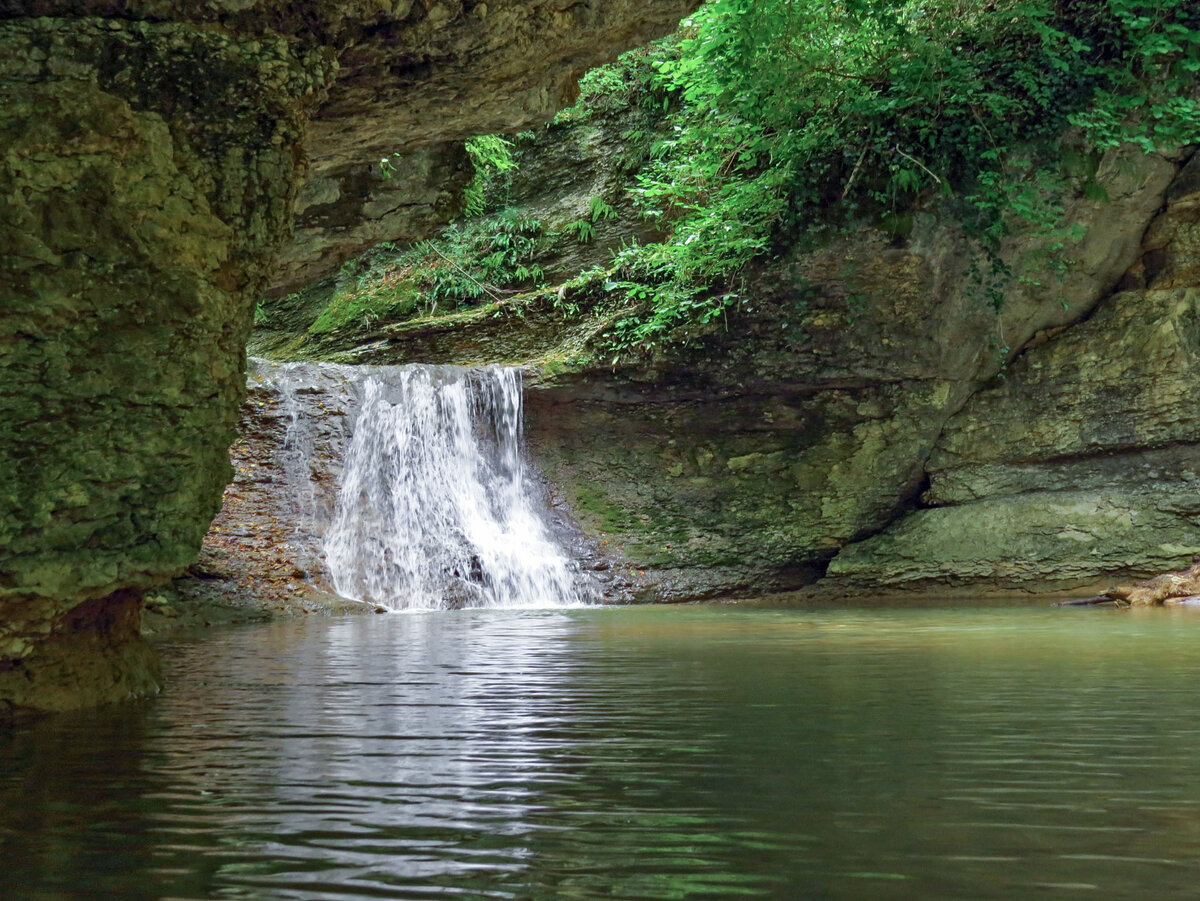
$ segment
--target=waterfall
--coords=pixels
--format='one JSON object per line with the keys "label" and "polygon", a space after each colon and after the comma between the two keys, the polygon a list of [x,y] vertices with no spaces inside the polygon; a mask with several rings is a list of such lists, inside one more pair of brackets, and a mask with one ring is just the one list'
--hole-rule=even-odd
{"label": "waterfall", "polygon": [[318,498],[313,466],[317,459],[314,420],[307,413],[301,398],[301,392],[314,392],[318,390],[303,378],[304,370],[311,368],[303,364],[284,364],[279,371],[280,376],[273,380],[279,404],[287,420],[286,430],[276,456],[283,473],[285,482],[290,488],[289,496],[298,528],[309,525],[318,518]]}
{"label": "waterfall", "polygon": [[[393,609],[564,606],[584,601],[578,570],[555,538],[522,453],[522,380],[518,368],[430,366],[358,367],[303,364],[258,364],[258,373],[273,387],[286,427],[277,457],[296,512],[318,520],[309,527],[322,534],[326,574],[339,595]],[[343,417],[348,436],[324,456],[341,455],[335,498],[322,506],[314,493],[312,476],[320,469],[319,451],[305,420],[317,409]],[[321,390],[345,395],[315,400]]]}

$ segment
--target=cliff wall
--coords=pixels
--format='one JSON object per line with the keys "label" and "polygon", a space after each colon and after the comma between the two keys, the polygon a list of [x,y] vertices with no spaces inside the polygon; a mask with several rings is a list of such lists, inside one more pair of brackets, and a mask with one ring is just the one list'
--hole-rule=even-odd
{"label": "cliff wall", "polygon": [[1026,275],[1010,284],[998,313],[982,300],[969,272],[972,249],[952,216],[936,209],[920,212],[904,238],[866,227],[807,249],[798,247],[748,273],[740,306],[669,348],[612,362],[600,339],[616,308],[598,280],[577,273],[609,264],[612,248],[645,234],[646,225],[621,199],[624,121],[597,120],[556,128],[524,146],[512,198],[520,213],[559,226],[586,216],[595,196],[610,201],[617,214],[587,245],[561,235],[539,258],[549,276],[545,287],[444,315],[366,319],[331,332],[303,335],[317,308],[279,317],[263,339],[288,354],[350,362],[527,363],[528,434],[533,454],[588,534],[611,550],[632,577],[637,597],[665,600],[789,589],[814,584],[845,591],[1046,591],[1086,586],[1177,567],[1200,547],[1200,508],[1195,501],[1197,415],[1189,406],[1193,385],[1197,162],[1186,153],[1165,157],[1127,148],[1101,158],[1088,191],[1078,182],[1067,200],[1064,226],[1081,226],[1065,276],[1036,266],[1046,238],[1017,230],[1005,241],[1003,260]]}
{"label": "cliff wall", "polygon": [[980,390],[947,422],[925,466],[929,482],[916,511],[882,535],[842,551],[830,569],[840,579],[892,586],[983,579],[1002,585],[1081,585],[1112,574],[1141,574],[1181,567],[1200,546],[1200,428],[1195,403],[1200,332],[1197,289],[1200,277],[1196,238],[1200,212],[1200,159],[1194,157],[1169,186],[1163,207],[1144,233],[1137,258],[1118,286],[1086,320],[1031,344],[1009,368],[1005,378]]}
{"label": "cliff wall", "polygon": [[[244,389],[244,348],[256,302],[270,285],[313,276],[386,230],[410,236],[449,215],[461,160],[448,145],[476,133],[540,122],[569,98],[578,72],[670,29],[693,4],[680,0],[557,3],[541,0],[349,2],[262,0],[33,0],[0,0],[0,382],[0,696],[0,710],[57,709],[154,690],[153,659],[136,642],[138,591],[174,576],[193,559],[230,473],[227,453]],[[385,155],[402,163],[394,181],[375,190],[368,175]],[[307,250],[280,258],[298,209]],[[314,250],[312,230],[341,231]]]}

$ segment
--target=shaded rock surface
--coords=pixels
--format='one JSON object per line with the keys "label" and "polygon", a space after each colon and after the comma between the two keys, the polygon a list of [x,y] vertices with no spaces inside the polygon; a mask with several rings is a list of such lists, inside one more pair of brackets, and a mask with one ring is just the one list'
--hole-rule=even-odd
{"label": "shaded rock surface", "polygon": [[1091,584],[1108,573],[1143,575],[1176,567],[1200,547],[1200,424],[1195,401],[1200,385],[1200,303],[1193,236],[1200,213],[1200,198],[1193,180],[1200,165],[1194,158],[1168,191],[1169,203],[1147,230],[1143,252],[1123,284],[1131,287],[1106,299],[1091,318],[1030,348],[1010,368],[1004,381],[978,393],[949,422],[927,464],[930,483],[922,501],[932,508],[916,511],[891,531],[842,552],[830,570],[841,578],[894,585],[953,580],[990,580],[1013,586]]}
{"label": "shaded rock surface", "polygon": [[[635,43],[669,30],[692,5],[686,0],[560,4],[530,0],[461,3],[108,0],[1,0],[0,9],[0,376],[6,390],[0,400],[0,708],[33,705],[46,684],[63,681],[49,650],[70,627],[66,615],[78,605],[159,585],[191,563],[230,473],[227,457],[243,392],[244,347],[255,301],[278,272],[276,261],[298,207],[310,250],[287,259],[306,275],[337,263],[356,243],[377,240],[381,229],[408,234],[449,213],[440,179],[460,180],[460,158],[446,146],[475,133],[520,127],[545,117],[569,96],[577,73]],[[99,616],[85,620],[107,649],[130,645],[127,673],[114,650],[110,698],[155,689],[125,619]],[[409,155],[416,176],[405,190],[363,188],[363,171],[394,150]],[[319,247],[310,229],[352,231]],[[311,192],[298,191],[307,170],[312,172]],[[105,694],[76,692],[82,704]]]}
{"label": "shaded rock surface", "polygon": [[329,605],[344,607],[323,577],[321,537],[314,524],[328,519],[336,499],[336,483],[346,442],[347,396],[334,385],[310,384],[283,395],[252,367],[247,398],[243,406],[239,436],[229,452],[235,475],[224,491],[222,507],[207,535],[198,561],[190,568],[191,578],[174,586],[186,596],[203,593],[196,583],[208,583],[208,593],[224,592],[233,604],[241,594],[269,603],[279,610],[316,609]]}
{"label": "shaded rock surface", "polygon": [[[249,46],[217,33],[198,34],[178,24],[43,19],[0,23],[0,323],[0,625],[0,704],[26,705],[64,677],[50,654],[68,630],[75,605],[159,584],[191,562],[229,474],[226,449],[234,437],[242,364],[254,293],[272,267],[270,256],[287,224],[300,162],[296,153],[308,101],[323,81],[321,63],[297,58],[282,40]],[[90,619],[105,658],[119,671],[121,642],[137,634],[123,616]],[[115,698],[155,689],[138,647],[130,644],[129,671],[108,680]],[[101,691],[76,692],[81,702],[96,701]],[[80,668],[89,667],[81,644]]]}
{"label": "shaded rock surface", "polygon": [[[999,318],[970,293],[963,269],[968,255],[951,225],[927,218],[904,247],[865,233],[812,253],[799,254],[753,275],[751,298],[727,329],[702,339],[697,350],[640,373],[584,372],[551,380],[530,398],[530,433],[546,472],[575,504],[580,518],[616,539],[635,562],[658,578],[658,598],[781,589],[816,580],[841,549],[888,527],[917,504],[929,474],[927,464],[947,425],[1006,361],[999,347],[1022,347],[1035,332],[1086,314],[1138,256],[1140,235],[1158,207],[1175,167],[1161,160],[1143,159],[1135,172],[1111,160],[1108,174],[1116,208],[1105,214],[1085,200],[1072,213],[1091,227],[1077,253],[1084,262],[1060,298],[1050,288],[1012,291]],[[1013,584],[978,562],[987,555],[973,541],[955,560],[948,578],[992,584]],[[1166,543],[1173,524],[1163,521],[1155,535],[1142,534],[1143,548]],[[1022,581],[1023,587],[1044,587],[1045,569]],[[1014,260],[1031,250],[1016,240],[1008,251]],[[1155,570],[1161,557],[1148,553],[1140,571]],[[1031,525],[1024,536],[1035,545],[1041,533]]]}
{"label": "shaded rock surface", "polygon": [[[55,712],[140,697],[157,691],[161,684],[159,659],[139,631],[143,600],[140,591],[128,589],[84,602],[54,615],[49,621],[15,640],[36,644],[33,654],[23,657],[13,656],[0,660],[0,683],[5,689],[0,701],[0,720],[33,712]],[[31,655],[35,665],[28,664]]]}
{"label": "shaded rock surface", "polygon": [[384,157],[351,163],[338,169],[314,172],[306,181],[296,201],[293,238],[281,253],[268,295],[278,295],[296,289],[338,268],[343,262],[368,247],[384,241],[413,242],[448,220],[459,209],[459,198],[471,172],[462,143],[445,143],[426,148],[385,155],[391,170],[382,167]]}

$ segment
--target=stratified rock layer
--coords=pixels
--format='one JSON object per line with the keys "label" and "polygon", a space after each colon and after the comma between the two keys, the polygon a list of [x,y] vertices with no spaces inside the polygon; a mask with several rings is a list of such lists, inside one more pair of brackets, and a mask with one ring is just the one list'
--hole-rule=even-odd
{"label": "stratified rock layer", "polygon": [[[927,475],[926,465],[949,421],[1008,360],[1004,348],[1024,346],[1035,333],[1086,316],[1141,253],[1140,238],[1159,207],[1177,166],[1160,158],[1137,155],[1107,160],[1099,173],[1113,200],[1105,206],[1078,198],[1069,215],[1089,230],[1072,254],[1080,262],[1066,285],[1025,286],[1011,292],[999,317],[978,297],[965,273],[970,252],[951,222],[922,217],[904,247],[869,231],[755,272],[743,307],[689,352],[670,355],[650,371],[594,369],[551,377],[529,397],[530,432],[540,463],[586,524],[622,547],[633,568],[646,571],[646,595],[661,598],[779,589],[813,582],[841,549],[889,527],[916,503]],[[1005,252],[1014,265],[1037,248],[1036,238],[1016,237]],[[986,583],[998,576],[962,555],[963,576]]]}
{"label": "stratified rock layer", "polygon": [[[593,197],[616,205],[593,244],[562,243],[538,263],[566,283],[531,302],[504,301],[438,318],[354,326],[289,346],[344,362],[529,363],[534,367],[527,383],[527,434],[537,462],[586,529],[624,560],[645,599],[676,599],[797,587],[830,574],[854,590],[903,584],[923,588],[959,584],[1043,588],[1053,582],[1093,580],[1114,569],[1152,571],[1191,540],[1185,519],[1165,513],[1144,529],[1128,529],[1121,517],[1130,504],[1120,491],[1090,495],[1082,507],[1134,554],[1079,560],[1073,539],[1059,538],[1069,497],[1035,507],[1003,525],[954,521],[919,550],[929,562],[924,575],[907,582],[872,554],[905,528],[921,503],[947,503],[954,467],[945,443],[1003,369],[1011,390],[1036,344],[1080,333],[1063,358],[1067,369],[1078,353],[1137,355],[1136,344],[1188,314],[1187,304],[1163,307],[1158,326],[1108,314],[1101,302],[1117,285],[1170,277],[1192,284],[1192,269],[1178,254],[1193,167],[1179,171],[1182,161],[1125,149],[1102,158],[1089,191],[1067,198],[1067,221],[1086,233],[1065,251],[1074,262],[1064,280],[1038,267],[1050,239],[1018,230],[1003,247],[1003,257],[1017,274],[997,315],[970,274],[971,247],[946,211],[921,212],[903,240],[869,228],[747,271],[742,302],[721,320],[696,331],[687,347],[664,347],[653,360],[611,362],[590,340],[613,317],[613,301],[567,280],[580,270],[609,262],[606,250],[646,229],[622,198],[621,135],[629,123],[596,119],[557,128],[524,152],[511,196],[522,214],[558,224],[586,218]],[[1091,407],[1073,381],[1060,394],[1082,405],[1075,415],[1104,429],[1136,429],[1126,452],[1182,441],[1198,420],[1183,407],[1147,404],[1145,391],[1119,406],[1098,392]],[[1152,390],[1181,401],[1192,382],[1183,349],[1163,349],[1164,362],[1111,362],[1104,378],[1117,390],[1128,368],[1158,367],[1146,380],[1153,386],[1177,358],[1176,372]],[[1047,439],[1033,451],[1033,462],[1072,488],[1086,488],[1081,471],[1061,464],[1066,452]],[[1023,409],[1045,417],[1034,431],[1059,428],[1041,385],[1031,386]],[[1023,432],[989,407],[972,419],[995,440]],[[1040,561],[1015,575],[1006,554]],[[922,534],[936,510],[914,516],[914,534]],[[983,433],[964,434],[963,447],[976,447]],[[1002,536],[986,548],[979,537],[990,530]],[[1172,504],[1169,489],[1159,492],[1159,506]],[[1110,200],[1090,200],[1099,185]],[[1118,479],[1118,460],[1104,471]],[[1107,477],[1097,468],[1091,486]],[[1174,462],[1163,455],[1157,472]]]}
{"label": "stratified rock layer", "polygon": [[[1111,201],[1097,204],[1081,196],[1069,205],[1068,219],[1087,228],[1083,240],[1066,251],[1075,262],[1064,281],[1024,266],[1040,247],[1037,236],[1015,234],[1003,255],[1026,278],[1010,287],[999,315],[988,309],[967,275],[968,248],[949,221],[923,216],[902,246],[869,231],[754,272],[743,306],[689,352],[669,353],[651,369],[590,368],[549,377],[527,402],[539,461],[585,523],[620,546],[635,569],[646,571],[646,596],[666,598],[775,589],[813,580],[859,592],[881,588],[942,589],[951,586],[1045,590],[1178,566],[1200,542],[1197,468],[1194,358],[1195,268],[1181,248],[1191,239],[1192,167],[1134,152],[1107,157],[1097,174]],[[1104,301],[1113,288],[1133,279],[1148,287]],[[926,502],[963,506],[911,512]]]}
{"label": "stratified rock layer", "polygon": [[1200,213],[1200,161],[1194,159],[1171,185],[1166,209],[1147,230],[1144,252],[1125,282],[1132,287],[1107,299],[1091,318],[1029,349],[1009,370],[1004,381],[979,393],[949,422],[927,466],[931,483],[923,500],[933,508],[917,511],[880,536],[841,552],[830,572],[846,581],[897,586],[980,581],[1018,587],[1041,585],[1069,587],[1091,584],[1106,574],[1146,574],[1178,567],[1200,548],[1200,419],[1195,402],[1200,393],[1200,287],[1196,236]]}
{"label": "stratified rock layer", "polygon": [[[443,171],[431,162],[408,190],[381,200],[380,191],[347,188],[348,181],[362,182],[384,151],[419,156],[472,134],[526,124],[548,114],[569,94],[576,72],[670,28],[691,5],[685,0],[560,4],[535,0],[497,0],[493,4],[219,0],[189,4],[162,0],[0,0],[0,385],[0,708],[60,707],[152,691],[155,681],[125,616],[75,616],[73,610],[102,598],[129,599],[181,570],[194,556],[230,474],[227,455],[243,390],[244,348],[255,300],[267,285],[298,205],[308,228],[330,223],[353,233],[332,250],[288,257],[305,272],[337,264],[352,247],[444,217],[451,206],[431,183],[458,178],[454,154]],[[75,681],[61,662],[89,656],[100,633],[113,669],[105,690],[84,690],[87,664]],[[313,159],[313,191],[297,200],[309,158]],[[335,194],[353,201],[335,212]],[[63,689],[50,701],[49,684]]]}

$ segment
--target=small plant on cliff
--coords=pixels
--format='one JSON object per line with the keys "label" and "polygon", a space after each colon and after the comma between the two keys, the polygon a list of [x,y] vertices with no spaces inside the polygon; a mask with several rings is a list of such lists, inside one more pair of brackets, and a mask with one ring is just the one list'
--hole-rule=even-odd
{"label": "small plant on cliff", "polygon": [[580,244],[586,244],[590,242],[595,234],[595,227],[591,221],[585,219],[581,219],[569,223],[563,227],[564,232],[574,237]]}
{"label": "small plant on cliff", "polygon": [[399,170],[395,163],[400,160],[401,155],[398,151],[389,156],[381,158],[379,164],[379,173],[382,178],[386,180],[390,179]]}
{"label": "small plant on cliff", "polygon": [[670,40],[625,53],[618,63],[602,66],[588,71],[579,81],[579,96],[574,105],[561,111],[554,120],[556,125],[572,125],[588,121],[598,114],[624,112],[634,106],[662,112],[669,105],[670,95],[661,91],[661,86],[656,77],[654,66],[664,55],[672,53],[677,44]]}
{"label": "small plant on cliff", "polygon": [[429,313],[470,304],[483,299],[496,300],[519,289],[540,286],[544,281],[544,273],[535,259],[545,233],[541,221],[506,212],[497,216],[450,227],[435,241],[420,242],[414,249],[420,260],[416,274]]}
{"label": "small plant on cliff", "polygon": [[525,289],[543,286],[545,276],[535,257],[548,239],[542,222],[509,211],[497,215],[453,224],[434,239],[420,242],[401,252],[382,252],[357,276],[353,267],[342,275],[342,283],[308,331],[320,334],[347,327],[365,327],[382,320],[440,314],[499,299]]}
{"label": "small plant on cliff", "polygon": [[588,218],[577,220],[569,223],[562,227],[563,232],[574,237],[581,244],[589,243],[595,235],[595,224],[600,221],[619,218],[615,208],[601,197],[597,196],[592,198],[589,204],[589,213]]}
{"label": "small plant on cliff", "polygon": [[463,197],[467,216],[480,216],[497,201],[496,195],[502,192],[506,185],[505,176],[515,170],[517,165],[512,153],[513,143],[505,137],[498,135],[483,135],[466,141],[465,147],[474,167],[474,175],[464,192]]}

